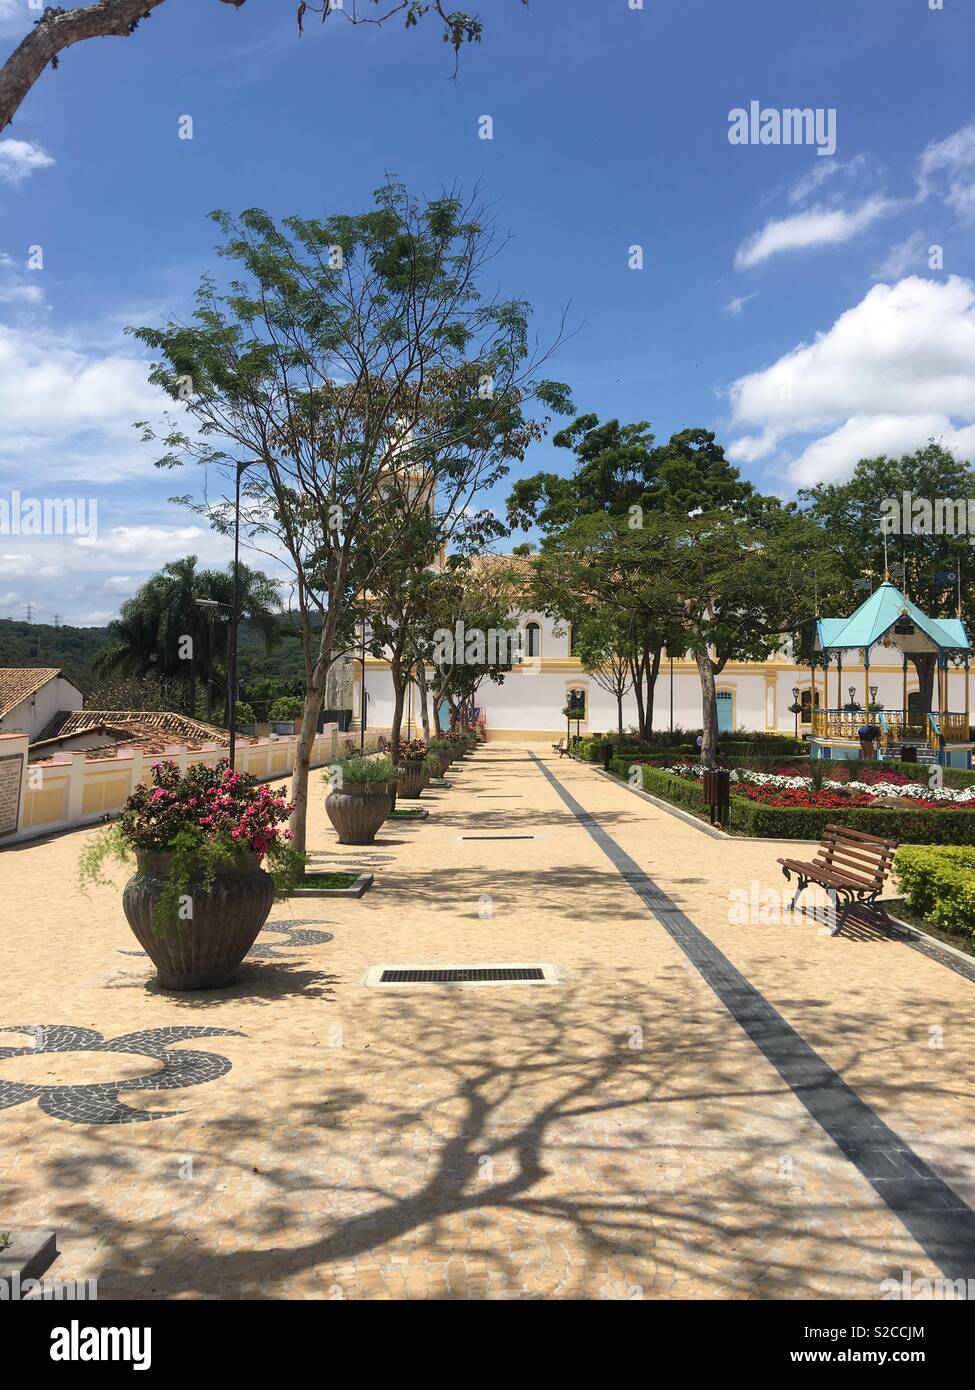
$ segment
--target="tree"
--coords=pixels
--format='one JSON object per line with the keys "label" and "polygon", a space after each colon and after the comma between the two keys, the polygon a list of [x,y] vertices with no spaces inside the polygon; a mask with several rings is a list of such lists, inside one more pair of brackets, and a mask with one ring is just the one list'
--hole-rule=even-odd
{"label": "tree", "polygon": [[[197,684],[203,681],[207,690],[207,718],[212,715],[212,692],[215,686],[223,689],[229,709],[229,692],[226,682],[228,625],[212,618],[196,601],[206,597],[228,605],[233,579],[229,573],[197,569],[196,555],[168,563],[122,605],[120,616],[108,625],[108,645],[95,657],[95,668],[99,675],[182,684],[184,692],[184,712],[194,718],[197,713]],[[240,606],[271,643],[275,632],[274,610],[279,604],[276,587],[265,574],[240,566]]]}
{"label": "tree", "polygon": [[[164,0],[96,0],[89,4],[69,9],[49,5],[0,70],[0,133],[6,128],[46,66],[59,67],[59,55],[72,45],[94,37],[130,37]],[[299,0],[297,7],[297,32],[301,34],[306,13],[319,13],[322,22],[337,13],[353,25],[381,26],[401,16],[407,28],[415,27],[430,13],[440,20],[442,40],[453,48],[456,60],[463,43],[480,42],[483,26],[478,17],[462,11],[447,11],[441,0],[365,0],[377,8],[361,15],[354,0],[346,7],[331,0]],[[247,0],[221,0],[238,10]]]}
{"label": "tree", "polygon": [[440,733],[440,707],[446,702],[453,722],[460,722],[463,709],[474,704],[480,687],[486,679],[500,685],[519,653],[510,617],[519,605],[523,578],[518,567],[505,556],[471,554],[451,557],[429,588],[427,608],[416,638],[417,657],[424,670],[429,669],[436,731]]}
{"label": "tree", "polygon": [[[632,531],[643,528],[646,517],[661,516],[683,519],[703,508],[743,508],[754,491],[727,460],[713,433],[702,429],[685,429],[658,446],[646,420],[622,425],[616,419],[601,423],[593,413],[582,415],[553,437],[554,444],[573,450],[577,462],[570,478],[544,472],[516,483],[507,504],[510,523],[525,528],[536,523],[543,532],[543,552],[585,517],[607,516]],[[655,692],[663,652],[670,638],[672,649],[677,640],[675,629],[651,614],[654,605],[642,607],[643,618],[638,626],[634,609],[627,614],[625,651],[637,708],[639,735],[646,738],[652,730]],[[550,567],[537,569],[536,602],[547,614],[571,623],[575,633],[587,619],[617,627],[619,592],[607,596],[608,612],[594,613],[591,593],[575,602],[573,593],[586,594],[587,576],[577,572],[578,590],[560,576],[552,584]],[[577,534],[582,558],[593,539],[601,544],[604,534],[583,529]]]}
{"label": "tree", "polygon": [[[932,442],[914,453],[895,459],[885,456],[860,460],[847,483],[823,484],[799,492],[800,504],[825,530],[840,557],[840,569],[833,589],[820,585],[821,599],[835,615],[851,611],[864,599],[853,587],[853,581],[867,575],[878,581],[885,573],[882,510],[885,499],[893,499],[901,512],[904,495],[927,501],[975,498],[975,471],[968,462],[956,459],[950,451]],[[962,606],[970,612],[975,599],[975,568],[972,564],[967,522],[958,532],[911,529],[915,517],[901,517],[902,526],[887,537],[888,562],[903,566],[897,586],[924,611],[935,618],[956,615],[958,588],[945,574],[960,574]],[[936,660],[935,653],[920,652],[908,654],[918,676],[922,713],[932,709]]]}
{"label": "tree", "polygon": [[624,731],[623,701],[634,682],[634,661],[633,624],[631,619],[613,610],[600,612],[594,610],[573,625],[576,651],[584,669],[598,685],[614,698],[617,708],[617,732],[622,735]]}
{"label": "tree", "polygon": [[829,582],[836,561],[826,536],[811,518],[801,516],[793,505],[783,506],[776,498],[753,496],[748,517],[739,517],[721,509],[703,513],[672,527],[664,561],[679,596],[685,648],[695,657],[701,682],[703,720],[701,762],[710,767],[716,759],[718,734],[716,678],[730,661],[763,661],[781,646],[784,638],[815,615],[815,592],[810,576],[815,569]]}
{"label": "tree", "polygon": [[271,704],[269,712],[269,719],[273,721],[283,721],[296,720],[302,717],[304,702],[301,696],[281,696]]}
{"label": "tree", "polygon": [[[391,181],[377,191],[374,209],[359,215],[275,222],[261,210],[213,215],[224,236],[221,254],[236,264],[234,276],[225,288],[205,278],[193,322],[131,330],[160,355],[150,377],[184,407],[194,429],[174,426],[164,438],[163,468],[195,461],[241,484],[244,540],[288,568],[304,658],[305,702],[292,788],[294,844],[304,849],[309,767],[329,665],[353,645],[362,596],[402,551],[403,530],[433,497],[442,515],[461,516],[481,487],[544,432],[545,422],[526,413],[532,400],[561,411],[570,408],[566,387],[533,378],[544,356],[529,350],[528,305],[483,296],[477,283],[499,244],[481,209],[451,191],[422,204]],[[230,495],[201,503],[182,498],[226,533],[234,522]]]}

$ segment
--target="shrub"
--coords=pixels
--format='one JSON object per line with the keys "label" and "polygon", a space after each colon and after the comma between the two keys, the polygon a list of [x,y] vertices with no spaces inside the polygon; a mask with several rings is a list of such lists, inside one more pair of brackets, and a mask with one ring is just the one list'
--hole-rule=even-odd
{"label": "shrub", "polygon": [[912,845],[898,850],[895,861],[895,871],[910,907],[941,930],[975,938],[975,848],[955,846],[923,847]]}
{"label": "shrub", "polygon": [[427,746],[423,738],[415,738],[400,744],[400,761],[421,761],[426,757]]}
{"label": "shrub", "polygon": [[299,719],[303,716],[304,702],[300,696],[281,696],[271,704],[269,712],[269,720],[285,722]]}
{"label": "shrub", "polygon": [[392,759],[387,756],[373,757],[353,756],[330,765],[325,777],[325,781],[342,786],[396,781],[396,775]]}

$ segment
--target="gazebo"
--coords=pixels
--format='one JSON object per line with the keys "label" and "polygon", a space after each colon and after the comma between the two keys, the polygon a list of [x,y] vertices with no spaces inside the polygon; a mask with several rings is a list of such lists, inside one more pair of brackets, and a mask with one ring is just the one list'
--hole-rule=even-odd
{"label": "gazebo", "polygon": [[[880,757],[899,759],[906,745],[915,748],[919,760],[961,767],[971,766],[969,679],[971,645],[961,617],[933,619],[925,614],[887,579],[849,617],[816,619],[812,673],[810,750],[813,757],[844,759],[861,756],[859,730],[869,723],[880,729],[877,741]],[[890,708],[877,700],[879,685],[871,685],[871,649],[877,645],[901,654],[902,692],[898,707]],[[936,680],[931,712],[910,709],[907,686],[910,656],[923,653],[936,656]],[[948,669],[961,665],[965,668],[964,710],[951,711],[948,706]],[[863,694],[851,685],[849,699],[844,703],[843,656],[852,651],[857,652],[856,665],[863,665]],[[830,666],[836,667],[835,704],[830,705]],[[822,700],[817,690],[817,654],[823,671]]]}

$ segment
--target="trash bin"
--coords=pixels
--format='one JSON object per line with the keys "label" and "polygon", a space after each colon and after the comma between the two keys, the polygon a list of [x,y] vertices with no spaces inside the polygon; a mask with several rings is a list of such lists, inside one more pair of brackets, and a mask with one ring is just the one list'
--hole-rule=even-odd
{"label": "trash bin", "polygon": [[703,778],[704,797],[709,809],[710,823],[727,823],[730,800],[730,770],[723,768],[710,768],[705,771]]}

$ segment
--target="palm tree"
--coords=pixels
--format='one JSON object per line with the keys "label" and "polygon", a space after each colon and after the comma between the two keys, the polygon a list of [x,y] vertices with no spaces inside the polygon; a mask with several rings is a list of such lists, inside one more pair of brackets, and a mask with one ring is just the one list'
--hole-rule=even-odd
{"label": "palm tree", "polygon": [[[95,665],[99,673],[111,672],[142,679],[150,675],[179,680],[186,688],[185,712],[192,717],[196,714],[197,681],[206,683],[208,715],[212,713],[214,688],[222,688],[229,711],[226,670],[233,571],[197,570],[197,556],[189,556],[169,563],[142,585],[135,595],[123,604],[119,618],[109,624],[109,644],[97,657]],[[255,626],[269,647],[277,635],[276,611],[281,607],[276,587],[269,576],[240,564],[239,597],[240,612]],[[196,602],[202,597],[225,605],[217,622]]]}

